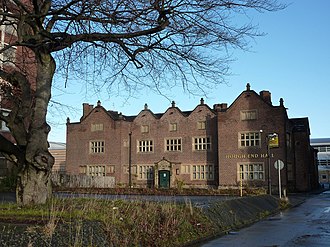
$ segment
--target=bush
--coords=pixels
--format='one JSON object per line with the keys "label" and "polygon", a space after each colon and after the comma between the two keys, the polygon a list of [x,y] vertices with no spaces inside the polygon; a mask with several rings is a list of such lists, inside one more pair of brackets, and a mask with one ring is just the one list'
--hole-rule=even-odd
{"label": "bush", "polygon": [[14,191],[16,190],[17,178],[17,171],[15,170],[16,171],[12,170],[7,176],[2,178],[0,181],[0,191]]}

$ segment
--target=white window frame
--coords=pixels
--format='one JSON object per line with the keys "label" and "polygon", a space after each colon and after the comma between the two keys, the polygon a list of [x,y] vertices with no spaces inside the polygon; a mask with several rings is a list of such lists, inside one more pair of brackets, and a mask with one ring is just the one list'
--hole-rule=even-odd
{"label": "white window frame", "polygon": [[192,165],[182,164],[181,167],[181,174],[190,174],[190,166]]}
{"label": "white window frame", "polygon": [[240,132],[239,135],[238,140],[239,138],[239,147],[243,148],[248,147],[260,147],[261,145],[261,135],[260,131],[257,131],[253,132]]}
{"label": "white window frame", "polygon": [[265,168],[264,163],[259,162],[255,162],[253,163],[239,163],[238,166],[238,181],[242,180],[243,181],[264,181],[265,179]]}
{"label": "white window frame", "polygon": [[182,152],[182,138],[168,138],[166,139],[165,140],[165,152]]}
{"label": "white window frame", "polygon": [[115,173],[115,166],[114,165],[110,165],[108,166],[107,167],[107,172],[110,173]]}
{"label": "white window frame", "polygon": [[141,133],[149,133],[149,125],[141,125]]}
{"label": "white window frame", "polygon": [[193,137],[192,144],[193,142],[193,150],[196,151],[210,151],[212,147],[212,141],[210,136],[201,136],[197,137]]}
{"label": "white window frame", "polygon": [[106,166],[104,165],[87,165],[86,174],[88,176],[106,176]]}
{"label": "white window frame", "polygon": [[256,120],[258,117],[257,110],[255,109],[251,109],[253,110],[244,110],[240,111],[240,119],[243,121]]}
{"label": "white window frame", "polygon": [[138,179],[141,180],[153,180],[154,178],[154,166],[152,165],[138,165]]}
{"label": "white window frame", "polygon": [[192,165],[191,170],[191,180],[214,180],[214,165],[212,164],[201,164],[199,165]]}
{"label": "white window frame", "polygon": [[205,130],[206,128],[206,121],[204,120],[202,121],[198,121],[197,124],[197,129],[200,130]]}
{"label": "white window frame", "polygon": [[94,123],[96,124],[91,124],[91,130],[92,132],[99,131],[103,131],[104,130],[104,126],[103,123]]}
{"label": "white window frame", "polygon": [[173,132],[176,131],[177,131],[177,123],[170,123],[169,126],[169,131]]}
{"label": "white window frame", "polygon": [[92,140],[94,141],[90,141],[90,153],[93,154],[100,154],[105,152],[105,141],[103,140]]}
{"label": "white window frame", "polygon": [[153,153],[154,151],[154,141],[151,139],[147,139],[149,140],[137,140],[137,152],[140,153]]}

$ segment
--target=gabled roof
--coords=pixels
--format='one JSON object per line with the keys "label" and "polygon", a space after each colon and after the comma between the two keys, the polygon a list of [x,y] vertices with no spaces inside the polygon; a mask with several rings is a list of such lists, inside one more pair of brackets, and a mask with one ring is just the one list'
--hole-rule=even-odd
{"label": "gabled roof", "polygon": [[[250,89],[250,85],[251,84],[247,83],[246,88],[246,90],[242,91],[238,97],[233,101],[233,103],[229,105],[230,106],[225,109],[221,111],[226,111],[231,109],[240,99],[240,98],[244,96],[244,95],[249,93],[254,95],[256,97],[262,102],[270,107],[274,108],[283,107],[283,100],[281,97],[280,102],[280,106],[274,106],[269,100],[269,102],[266,100],[259,94],[253,90]],[[266,92],[270,94],[270,92],[269,91],[262,91],[259,93]]]}
{"label": "gabled roof", "polygon": [[167,112],[171,110],[175,110],[184,117],[185,117],[189,116],[192,111],[181,111],[181,109],[175,106],[175,102],[173,100],[172,102],[172,106],[168,108],[167,109],[161,117],[162,117],[167,114]]}
{"label": "gabled roof", "polygon": [[200,104],[195,107],[194,110],[190,111],[189,115],[196,111],[197,108],[202,107],[206,107],[211,113],[216,114],[215,111],[206,104],[205,105],[204,100],[205,99],[201,98]]}
{"label": "gabled roof", "polygon": [[293,131],[296,132],[308,132],[306,133],[310,134],[309,122],[307,117],[303,117],[305,118],[290,118],[289,120],[293,125]]}

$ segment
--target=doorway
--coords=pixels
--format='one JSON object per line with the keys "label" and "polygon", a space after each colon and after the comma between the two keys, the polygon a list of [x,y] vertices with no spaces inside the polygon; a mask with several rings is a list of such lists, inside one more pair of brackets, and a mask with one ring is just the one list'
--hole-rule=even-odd
{"label": "doorway", "polygon": [[159,188],[167,189],[170,188],[170,171],[166,170],[160,170],[158,176],[159,174]]}

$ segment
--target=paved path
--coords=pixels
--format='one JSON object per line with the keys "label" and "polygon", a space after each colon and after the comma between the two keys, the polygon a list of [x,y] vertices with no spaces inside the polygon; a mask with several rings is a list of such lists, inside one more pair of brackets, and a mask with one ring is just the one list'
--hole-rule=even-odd
{"label": "paved path", "polygon": [[304,203],[298,207],[285,211],[275,216],[261,221],[247,228],[245,228],[237,232],[231,232],[230,234],[204,244],[203,247],[219,247],[223,246],[230,247],[264,247],[269,246],[276,247],[280,246],[291,247],[308,247],[329,246],[330,240],[330,192],[325,192],[318,195],[314,195],[306,199],[305,203]]}
{"label": "paved path", "polygon": [[1,192],[0,195],[0,203],[3,202],[16,202],[16,198],[15,193],[9,192]]}

